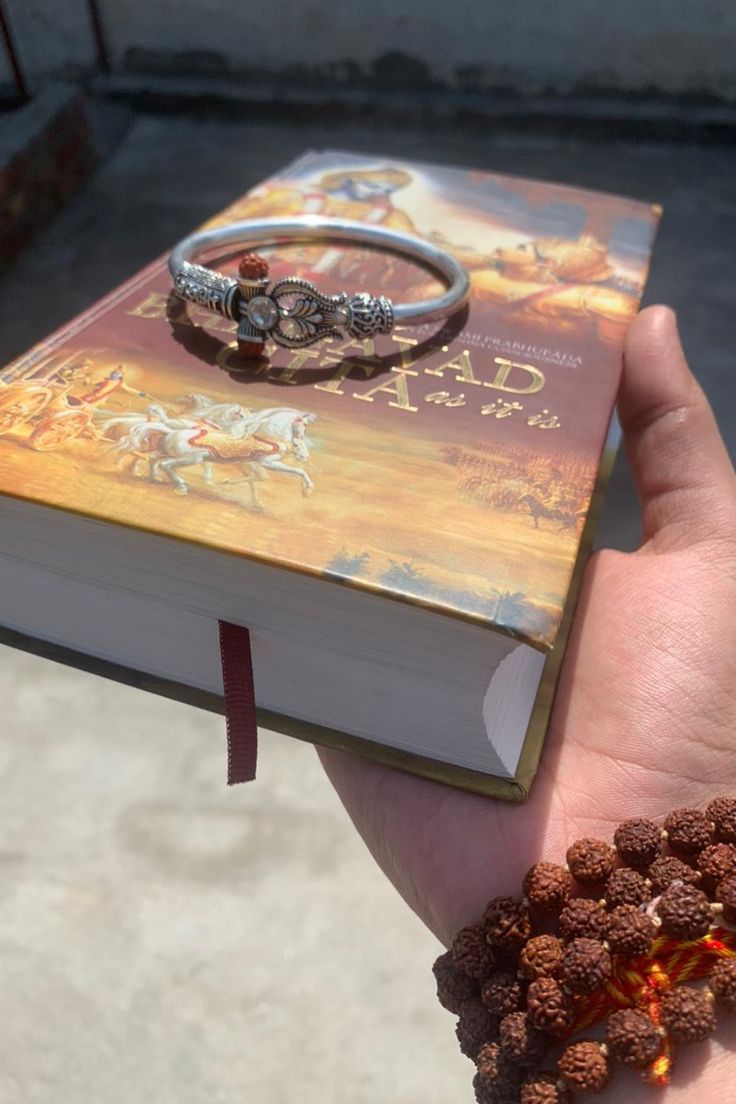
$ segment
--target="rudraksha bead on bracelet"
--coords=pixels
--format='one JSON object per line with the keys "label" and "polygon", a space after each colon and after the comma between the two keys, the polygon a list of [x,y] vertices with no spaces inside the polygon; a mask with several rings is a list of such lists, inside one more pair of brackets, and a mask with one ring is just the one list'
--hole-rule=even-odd
{"label": "rudraksha bead on bracelet", "polygon": [[[648,819],[631,819],[617,827],[612,845],[598,839],[579,839],[568,849],[565,865],[539,861],[525,874],[521,897],[493,897],[478,924],[462,929],[433,966],[439,1002],[457,1017],[456,1035],[462,1052],[475,1062],[474,1088],[477,1104],[567,1104],[579,1094],[600,1092],[608,1082],[616,1065],[630,1066],[652,1085],[668,1084],[679,1047],[705,1040],[716,1027],[716,1007],[736,1014],[736,798],[718,798],[705,810],[677,809],[660,826]],[[705,988],[685,984],[707,978]]]}

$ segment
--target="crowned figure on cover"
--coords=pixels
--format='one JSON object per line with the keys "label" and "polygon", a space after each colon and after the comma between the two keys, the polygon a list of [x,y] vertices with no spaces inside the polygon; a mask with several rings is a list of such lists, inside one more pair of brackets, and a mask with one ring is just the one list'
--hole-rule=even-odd
{"label": "crowned figure on cover", "polygon": [[587,233],[576,239],[540,238],[523,241],[514,246],[501,246],[487,254],[449,242],[439,233],[432,237],[453,253],[470,270],[473,289],[478,301],[494,309],[498,316],[511,323],[559,334],[566,333],[581,335],[581,328],[592,327],[597,338],[606,345],[619,345],[628,326],[637,311],[641,288],[637,283],[619,275],[610,263],[606,245]]}

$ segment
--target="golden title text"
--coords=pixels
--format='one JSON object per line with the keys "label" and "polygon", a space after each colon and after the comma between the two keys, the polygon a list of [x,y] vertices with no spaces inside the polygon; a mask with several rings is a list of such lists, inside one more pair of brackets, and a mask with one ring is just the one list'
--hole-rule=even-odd
{"label": "golden title text", "polygon": [[[497,356],[485,358],[483,366],[474,363],[469,349],[451,350],[445,345],[440,348],[449,357],[440,364],[421,368],[416,348],[418,341],[395,331],[390,337],[396,346],[396,362],[386,371],[384,357],[379,363],[373,340],[339,342],[328,338],[314,346],[292,351],[288,364],[276,366],[265,360],[252,368],[265,379],[287,385],[304,381],[296,376],[304,369],[334,366],[333,375],[312,384],[315,390],[367,403],[384,403],[390,408],[410,414],[418,414],[421,404],[430,404],[451,410],[474,404],[480,415],[498,419],[515,418],[524,420],[529,427],[540,429],[560,429],[559,417],[545,408],[531,410],[527,404],[530,397],[538,395],[545,386],[545,375],[538,366]],[[236,331],[237,325],[219,315],[190,308],[192,319],[184,310],[173,319],[177,324],[196,323],[198,327],[228,335]],[[152,292],[127,313],[132,316],[147,319],[172,319],[167,295]],[[235,343],[224,344],[215,359],[223,370],[237,372],[244,368]],[[437,382],[437,387],[420,395],[420,381]],[[381,377],[376,383],[372,378],[380,370]]]}

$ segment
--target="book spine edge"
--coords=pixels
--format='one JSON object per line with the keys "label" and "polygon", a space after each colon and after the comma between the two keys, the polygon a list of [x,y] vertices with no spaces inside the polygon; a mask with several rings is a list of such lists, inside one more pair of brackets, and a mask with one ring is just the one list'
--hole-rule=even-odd
{"label": "book spine edge", "polygon": [[556,695],[561,669],[582,587],[585,570],[591,553],[610,478],[612,474],[620,442],[620,433],[614,410],[610,421],[587,518],[584,527],[559,630],[545,663],[514,778],[515,783],[524,791],[524,799],[529,793],[538,768]]}

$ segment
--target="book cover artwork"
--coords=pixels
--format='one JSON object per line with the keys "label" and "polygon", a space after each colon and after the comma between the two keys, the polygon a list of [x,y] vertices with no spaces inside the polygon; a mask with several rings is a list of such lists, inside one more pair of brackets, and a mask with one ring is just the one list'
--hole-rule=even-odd
{"label": "book cover artwork", "polygon": [[[432,238],[459,257],[473,274],[470,308],[441,326],[398,329],[391,336],[361,343],[327,341],[294,352],[267,346],[269,358],[253,366],[238,358],[232,322],[173,297],[165,261],[158,262],[0,374],[0,491],[296,569],[489,624],[544,649],[554,644],[598,468],[619,375],[622,342],[645,280],[657,211],[634,201],[499,176],[328,153],[309,155],[217,216],[213,224],[251,217],[311,212],[370,221]],[[436,292],[432,275],[396,257],[363,248],[308,245],[266,250],[273,280],[297,274],[328,292],[367,290],[404,301]],[[235,255],[208,260],[231,273],[238,263]]]}

